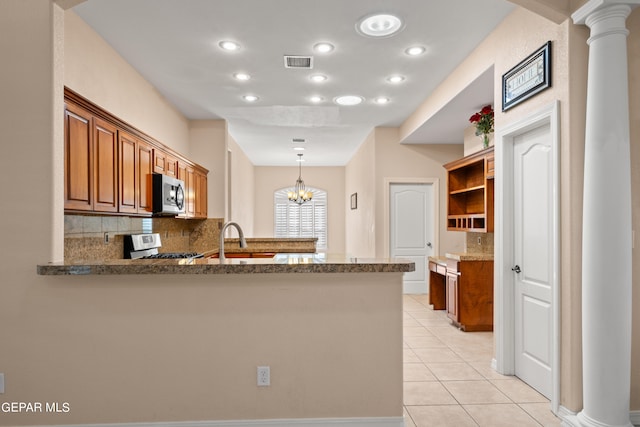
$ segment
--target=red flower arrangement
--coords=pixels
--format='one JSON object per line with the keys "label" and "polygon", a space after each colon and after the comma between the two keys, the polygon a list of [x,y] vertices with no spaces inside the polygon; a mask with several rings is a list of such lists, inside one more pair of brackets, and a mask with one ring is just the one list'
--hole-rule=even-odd
{"label": "red flower arrangement", "polygon": [[469,119],[470,122],[476,125],[476,130],[475,134],[478,136],[482,136],[483,140],[483,144],[486,149],[489,143],[488,135],[494,131],[494,111],[491,105],[486,105],[478,112],[472,115]]}

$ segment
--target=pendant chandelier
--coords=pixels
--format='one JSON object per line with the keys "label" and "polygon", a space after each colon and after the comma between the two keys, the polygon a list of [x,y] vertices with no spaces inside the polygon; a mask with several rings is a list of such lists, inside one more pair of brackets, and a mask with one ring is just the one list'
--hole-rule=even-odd
{"label": "pendant chandelier", "polygon": [[294,190],[288,192],[288,199],[300,205],[312,199],[313,195],[311,191],[307,191],[304,182],[301,177],[301,173],[302,159],[303,154],[298,154],[299,170],[299,176],[295,184]]}

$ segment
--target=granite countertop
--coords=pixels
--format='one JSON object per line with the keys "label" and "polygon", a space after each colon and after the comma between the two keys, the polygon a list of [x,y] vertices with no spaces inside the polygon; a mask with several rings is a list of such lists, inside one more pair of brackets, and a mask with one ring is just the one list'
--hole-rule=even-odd
{"label": "granite countertop", "polygon": [[445,253],[446,258],[455,260],[460,261],[493,261],[495,256],[491,253]]}
{"label": "granite countertop", "polygon": [[443,256],[429,256],[428,259],[430,261],[434,262],[434,263],[446,266],[446,262],[447,258]]}
{"label": "granite countertop", "polygon": [[109,275],[132,274],[251,274],[274,273],[364,273],[409,272],[415,270],[415,263],[411,261],[402,259],[371,259],[351,258],[337,255],[317,254],[278,254],[271,258],[227,258],[223,264],[217,259],[210,258],[188,259],[154,259],[87,261],[52,263],[37,266],[37,274],[42,275]]}

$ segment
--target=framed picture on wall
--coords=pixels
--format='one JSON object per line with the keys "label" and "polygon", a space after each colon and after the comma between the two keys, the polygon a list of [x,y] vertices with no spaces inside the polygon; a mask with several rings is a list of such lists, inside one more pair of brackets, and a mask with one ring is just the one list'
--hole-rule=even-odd
{"label": "framed picture on wall", "polygon": [[357,193],[353,193],[350,197],[350,206],[352,210],[357,209]]}
{"label": "framed picture on wall", "polygon": [[502,111],[505,111],[544,90],[551,87],[551,41],[548,42],[514,67],[502,76]]}

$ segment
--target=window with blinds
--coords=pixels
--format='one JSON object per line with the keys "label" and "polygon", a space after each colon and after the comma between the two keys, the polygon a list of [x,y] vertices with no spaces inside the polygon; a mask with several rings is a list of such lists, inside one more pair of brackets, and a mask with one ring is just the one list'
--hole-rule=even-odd
{"label": "window with blinds", "polygon": [[285,188],[274,191],[274,236],[283,238],[294,237],[318,237],[317,249],[322,250],[327,250],[327,192],[316,188],[307,187],[313,194],[313,199],[300,205],[288,200],[287,195],[288,191],[292,191],[294,188]]}

